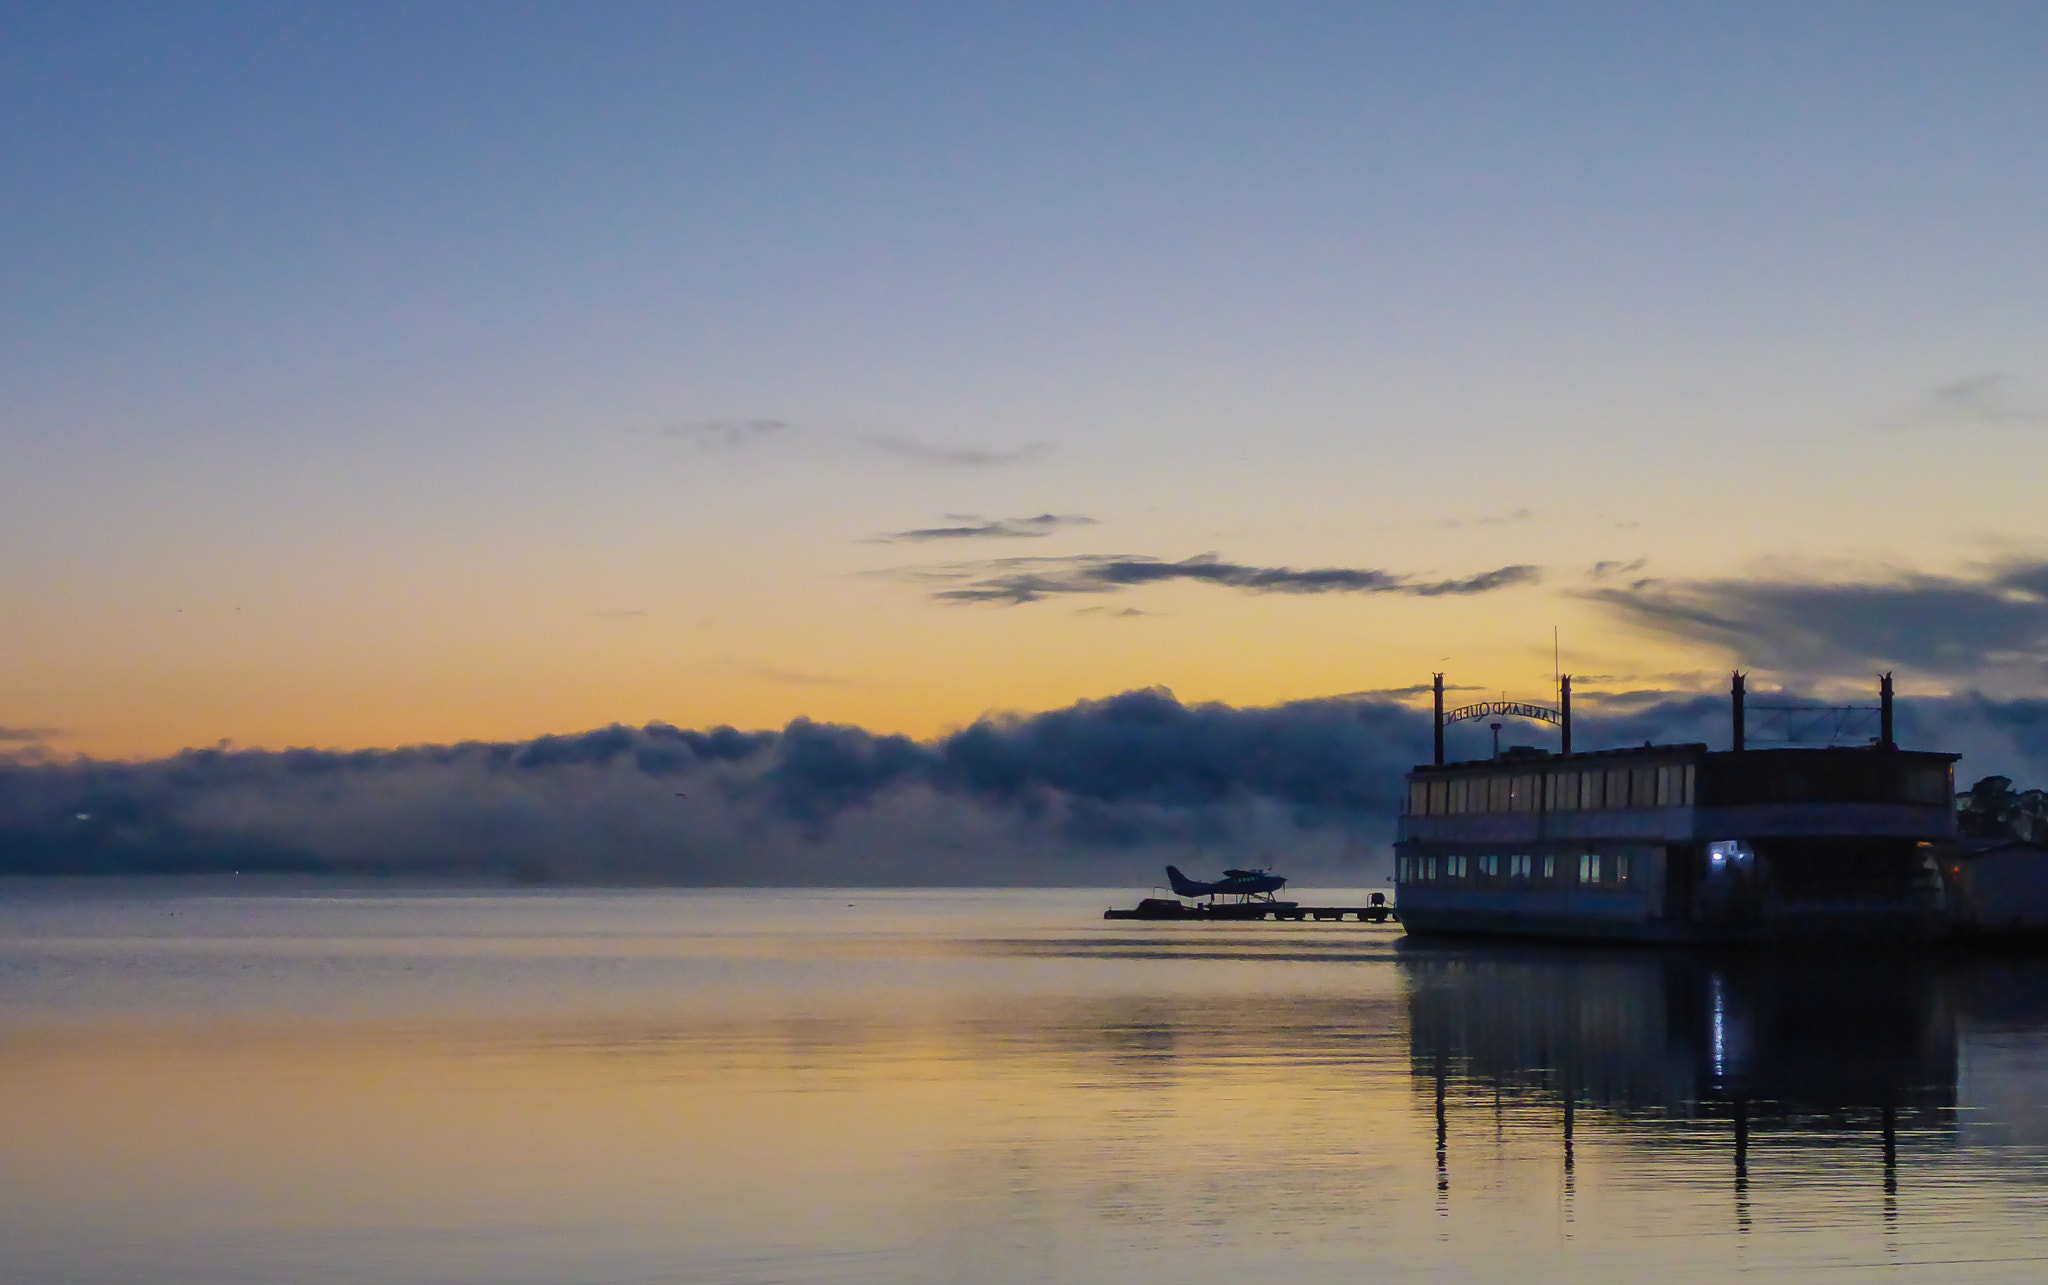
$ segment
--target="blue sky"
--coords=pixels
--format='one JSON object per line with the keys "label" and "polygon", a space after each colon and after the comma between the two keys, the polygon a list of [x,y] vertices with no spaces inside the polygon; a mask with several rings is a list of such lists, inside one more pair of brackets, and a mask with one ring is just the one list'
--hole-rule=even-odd
{"label": "blue sky", "polygon": [[[61,729],[60,744],[124,754],[205,742],[376,744],[642,721],[773,723],[802,712],[912,731],[1159,682],[1197,699],[1276,700],[1411,681],[1446,663],[1483,685],[1543,693],[1557,623],[1588,673],[1676,688],[1745,658],[1728,637],[1586,596],[1594,563],[1634,564],[1672,600],[1732,583],[1900,585],[1943,575],[2006,601],[2044,545],[2035,499],[2047,421],[2048,13],[2028,5],[1592,6],[512,5],[0,6],[0,448],[3,726]],[[1370,568],[1429,584],[1515,565],[1541,569],[1534,581],[1486,595],[1270,594],[1183,580],[1005,606],[933,601],[996,556],[1185,558],[1208,553],[1244,566]],[[892,545],[885,533],[1050,513],[1092,518],[1042,536]],[[2040,647],[1958,668],[1906,671],[1923,688],[2040,686]],[[1819,685],[1862,670],[1807,650],[1785,679]]]}

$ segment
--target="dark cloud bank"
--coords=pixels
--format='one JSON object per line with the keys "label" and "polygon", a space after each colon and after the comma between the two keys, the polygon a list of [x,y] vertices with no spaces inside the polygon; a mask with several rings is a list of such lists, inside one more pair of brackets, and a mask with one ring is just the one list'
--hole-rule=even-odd
{"label": "dark cloud bank", "polygon": [[1672,638],[1715,646],[1744,662],[1788,673],[1849,673],[1893,667],[1952,678],[2014,673],[2033,680],[2048,676],[2048,560],[2014,558],[1958,576],[1903,571],[1857,581],[1799,577],[1675,581],[1641,580],[1625,588],[1597,588],[1584,594],[1640,628]]}
{"label": "dark cloud bank", "polygon": [[[196,750],[149,762],[0,760],[0,874],[272,872],[676,885],[1081,884],[1152,885],[1164,860],[1206,869],[1266,858],[1309,885],[1381,882],[1404,769],[1428,753],[1428,714],[1375,695],[1303,701],[1265,708],[1186,705],[1155,689],[1028,716],[989,717],[940,740],[924,741],[799,720],[776,732],[688,731],[657,723],[530,740],[353,752]],[[2048,701],[1904,700],[1900,728],[1906,743],[1967,751],[1966,774],[1998,771],[2024,783],[2048,780]],[[1643,693],[1584,705],[1579,740],[1589,746],[1659,740],[1725,741],[1727,716],[1721,697]],[[1454,755],[1483,754],[1486,730],[1452,728]]]}

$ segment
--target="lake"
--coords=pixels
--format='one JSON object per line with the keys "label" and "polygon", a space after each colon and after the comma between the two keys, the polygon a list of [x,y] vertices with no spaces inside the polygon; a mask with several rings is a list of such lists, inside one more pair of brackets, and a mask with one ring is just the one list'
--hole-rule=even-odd
{"label": "lake", "polygon": [[768,1282],[1721,1281],[2033,1281],[2048,1278],[2048,965],[2022,959],[1938,960],[1905,952],[1777,957],[1410,943],[1394,925],[1105,923],[1099,913],[1133,894],[1094,890],[463,891],[266,885],[223,882],[0,884],[0,1279],[9,1282]]}

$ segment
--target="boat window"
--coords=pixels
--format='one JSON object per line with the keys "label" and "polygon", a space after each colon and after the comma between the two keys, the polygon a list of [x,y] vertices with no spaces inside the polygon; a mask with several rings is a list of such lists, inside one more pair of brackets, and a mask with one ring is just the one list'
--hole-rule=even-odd
{"label": "boat window", "polygon": [[1448,806],[1446,811],[1450,814],[1461,814],[1465,811],[1466,793],[1466,782],[1462,779],[1455,779],[1447,783]]}
{"label": "boat window", "polygon": [[1437,876],[1438,859],[1433,856],[1425,858],[1423,880],[1428,881],[1434,881]]}
{"label": "boat window", "polygon": [[1686,806],[1685,785],[1687,765],[1671,764],[1660,768],[1658,788],[1659,794],[1659,806],[1668,807]]}
{"label": "boat window", "polygon": [[1906,801],[1923,804],[1947,804],[1953,796],[1953,790],[1950,781],[1952,769],[1942,766],[1915,767],[1906,774],[1903,793]]}
{"label": "boat window", "polygon": [[1527,878],[1531,871],[1531,857],[1527,854],[1517,854],[1510,857],[1510,876],[1517,878]]}
{"label": "boat window", "polygon": [[1542,879],[1550,880],[1555,878],[1555,863],[1556,859],[1554,855],[1547,854],[1542,857]]}
{"label": "boat window", "polygon": [[1625,883],[1629,881],[1631,860],[1627,854],[1622,854],[1615,857],[1614,868],[1614,878],[1617,883]]}
{"label": "boat window", "polygon": [[1685,764],[1682,769],[1681,800],[1681,806],[1689,807],[1694,806],[1694,783],[1695,769],[1693,764]]}
{"label": "boat window", "polygon": [[1441,780],[1430,781],[1428,788],[1428,814],[1433,815],[1443,815],[1447,810],[1447,783]]}
{"label": "boat window", "polygon": [[1606,771],[1606,806],[1610,808],[1626,808],[1631,806],[1629,794],[1629,770],[1625,768],[1613,768]]}
{"label": "boat window", "polygon": [[1449,877],[1460,879],[1466,878],[1468,874],[1468,857],[1462,854],[1452,856],[1447,859]]}
{"label": "boat window", "polygon": [[1604,807],[1604,774],[1596,770],[1580,773],[1581,797],[1581,808],[1588,810],[1597,810]]}
{"label": "boat window", "polygon": [[1503,812],[1508,810],[1508,781],[1506,777],[1494,776],[1486,780],[1487,798],[1486,810],[1490,812]]}
{"label": "boat window", "polygon": [[1655,766],[1631,768],[1632,790],[1632,807],[1657,807],[1657,770]]}
{"label": "boat window", "polygon": [[1584,884],[1598,884],[1601,880],[1601,857],[1596,854],[1581,854],[1579,861],[1579,883]]}
{"label": "boat window", "polygon": [[1550,775],[1548,806],[1551,810],[1576,810],[1578,806],[1579,781],[1576,772]]}

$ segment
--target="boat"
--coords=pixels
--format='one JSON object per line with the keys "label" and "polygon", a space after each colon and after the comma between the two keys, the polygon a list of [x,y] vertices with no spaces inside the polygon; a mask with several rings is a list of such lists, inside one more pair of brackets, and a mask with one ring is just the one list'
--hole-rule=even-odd
{"label": "boat", "polygon": [[[1733,732],[1729,750],[1688,743],[1572,752],[1568,676],[1561,680],[1559,709],[1499,703],[1444,713],[1442,675],[1436,675],[1436,760],[1410,771],[1395,847],[1398,900],[1406,930],[1417,936],[1460,934],[1705,943],[1855,934],[1932,935],[1944,926],[1942,867],[1956,843],[1953,753],[1900,749],[1893,738],[1891,675],[1880,676],[1880,734],[1865,745],[1752,749],[1746,742],[1744,676],[1737,672],[1731,690]],[[1445,762],[1442,735],[1447,723],[1492,714],[1544,718],[1563,727],[1559,752],[1520,745],[1478,761]]]}

